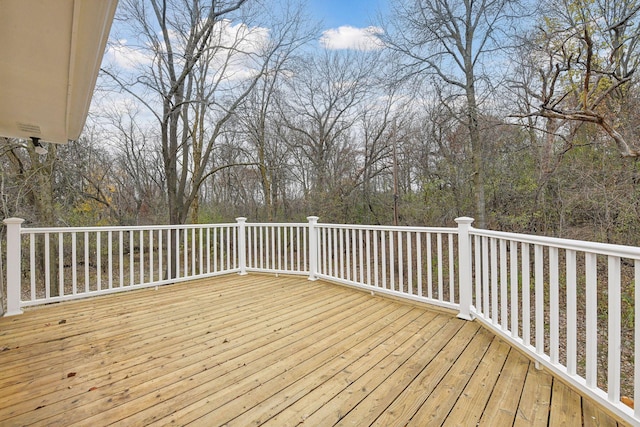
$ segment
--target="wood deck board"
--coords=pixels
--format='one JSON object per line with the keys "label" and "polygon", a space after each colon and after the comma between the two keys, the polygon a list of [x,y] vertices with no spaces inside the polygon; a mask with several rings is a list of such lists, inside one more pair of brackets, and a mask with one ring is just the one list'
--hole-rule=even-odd
{"label": "wood deck board", "polygon": [[[263,392],[263,384],[269,384],[267,388],[276,387],[286,381],[291,381],[307,369],[315,370],[317,365],[332,357],[333,353],[341,350],[342,341],[349,337],[338,321],[331,328],[324,327],[319,330],[308,328],[300,331],[297,341],[277,351],[270,345],[265,345],[256,351],[256,358],[250,362],[245,358],[241,369],[236,369],[233,374],[217,378],[216,382],[217,390],[212,394],[209,383],[196,379],[178,390],[175,396],[184,401],[184,393],[192,393],[199,386],[201,393],[186,402],[196,401],[176,412],[176,406],[172,405],[173,413],[166,414],[177,418],[181,423],[199,419],[207,425],[215,425],[224,424],[225,418],[215,422],[215,416],[228,417],[228,413],[237,413],[243,409],[240,405],[245,405],[247,400],[254,402],[259,400],[253,400],[256,390],[260,386],[257,392]],[[373,306],[366,310],[361,310],[358,314],[362,317],[354,322],[354,327],[365,328],[372,316],[379,315],[399,316],[405,313],[391,313],[381,306]],[[284,376],[285,380],[279,382],[273,379],[279,376]],[[154,420],[145,418],[143,424]],[[210,378],[210,370],[206,376]],[[138,402],[130,402],[135,406]],[[242,399],[236,398],[242,395]]]}
{"label": "wood deck board", "polygon": [[[64,353],[56,354],[55,350],[68,350],[80,358],[87,357],[81,351],[87,344],[87,338],[94,342],[108,342],[114,346],[124,342],[134,342],[136,338],[156,338],[160,335],[165,336],[167,331],[180,332],[170,326],[185,325],[193,326],[189,319],[193,316],[186,308],[167,306],[161,298],[158,305],[177,310],[176,314],[165,323],[158,322],[158,312],[142,310],[132,320],[133,310],[126,315],[111,316],[105,319],[93,319],[88,322],[82,322],[83,331],[78,332],[75,328],[79,322],[69,320],[63,324],[46,319],[44,323],[50,330],[31,345],[19,339],[11,341],[11,347],[13,351],[5,353],[7,357],[0,361],[0,365],[7,369],[15,369],[23,365],[28,365],[30,370],[39,370],[41,366],[48,367],[54,365],[57,359],[69,361]],[[209,317],[201,317],[201,323],[222,316],[216,312],[211,312]],[[100,331],[96,332],[94,322],[100,322]],[[237,317],[244,321],[248,317],[245,310],[243,315]],[[233,314],[237,314],[242,311],[238,308],[229,311]],[[97,353],[102,350],[93,348],[91,353]],[[94,334],[98,334],[97,341]],[[279,307],[280,302],[274,306]],[[222,311],[226,308],[221,306]]]}
{"label": "wood deck board", "polygon": [[509,345],[498,339],[494,339],[479,364],[477,369],[473,373],[463,392],[458,400],[457,404],[448,415],[443,425],[452,426],[463,426],[477,425],[482,416],[492,392],[495,384],[499,377],[501,371],[510,349]]}
{"label": "wood deck board", "polygon": [[550,426],[560,425],[570,427],[574,426],[578,427],[583,425],[581,414],[582,414],[580,396],[575,393],[566,385],[559,381],[554,381],[552,392],[552,404],[550,409],[549,424]]}
{"label": "wood deck board", "polygon": [[[216,378],[220,370],[234,370],[238,356],[248,362],[255,359],[265,363],[267,359],[262,359],[261,351],[266,348],[270,351],[270,356],[274,358],[295,350],[295,346],[280,345],[280,341],[271,336],[268,340],[262,340],[264,345],[260,347],[255,335],[246,336],[247,345],[239,351],[225,351],[221,354],[218,349],[223,350],[227,347],[231,348],[238,343],[231,338],[219,337],[215,340],[219,347],[215,348],[210,345],[198,352],[198,360],[194,361],[188,357],[169,357],[168,362],[149,369],[149,365],[141,364],[134,376],[129,373],[119,381],[114,381],[110,374],[104,383],[94,385],[97,389],[94,393],[84,394],[57,403],[57,407],[49,405],[37,413],[40,418],[47,412],[67,411],[71,407],[79,406],[72,415],[68,415],[65,421],[67,423],[98,412],[103,419],[107,419],[112,412],[121,413],[121,404],[117,405],[115,409],[107,411],[103,409],[113,402],[122,403],[126,400],[126,406],[142,407],[150,401],[154,405],[162,399],[156,397],[163,384],[168,384],[161,392],[168,393],[176,389],[182,391],[196,387],[201,382]],[[303,315],[310,316],[307,323],[302,323],[309,328],[318,327],[312,317],[314,312],[307,310]],[[348,313],[349,305],[343,304],[340,308],[340,313]],[[299,338],[292,334],[282,339],[290,342]],[[270,325],[265,318],[265,324],[259,326],[258,331],[262,331]],[[232,383],[237,380],[239,376],[231,376],[228,381]],[[302,329],[301,335],[307,335],[310,331]],[[183,381],[173,382],[173,377]],[[256,354],[256,348],[258,355],[250,356],[252,351]],[[46,425],[51,425],[52,421],[45,421]],[[201,335],[207,335],[204,330]],[[221,388],[223,383],[217,383]],[[300,347],[305,348],[304,342]],[[196,381],[191,380],[195,375]],[[335,315],[340,314],[336,310]]]}
{"label": "wood deck board", "polygon": [[535,426],[546,426],[548,423],[551,398],[552,383],[553,379],[551,375],[541,370],[537,370],[534,363],[530,363],[515,420],[514,427]]}
{"label": "wood deck board", "polygon": [[232,426],[355,425],[561,425],[565,423],[614,426],[618,423],[599,408],[545,372],[534,369],[528,359],[475,322],[466,322],[448,314],[323,282],[309,282],[305,278],[259,275],[230,275],[31,309],[20,316],[0,318],[0,425],[86,426],[119,425],[224,425]]}
{"label": "wood deck board", "polygon": [[[232,340],[236,343],[234,334],[226,334],[224,327],[209,335],[211,325],[205,321],[206,331],[197,329],[192,325],[189,330],[191,334],[182,336],[182,343],[167,341],[167,336],[157,336],[155,341],[156,346],[150,347],[150,341],[132,341],[127,347],[111,345],[118,348],[119,356],[117,367],[112,366],[106,366],[99,360],[92,363],[78,363],[68,368],[77,373],[77,379],[99,381],[100,376],[108,376],[108,382],[113,383],[119,371],[123,371],[120,377],[129,377],[142,369],[148,370],[159,364],[171,362],[173,354],[178,350],[184,352],[199,353],[209,346],[205,343],[217,339],[221,341]],[[298,310],[308,316],[314,313],[302,304]],[[60,373],[49,374],[49,379],[60,381]],[[63,373],[70,372],[59,366],[55,365],[58,371]],[[58,389],[54,390],[59,398],[59,393],[65,391],[63,386],[63,390]],[[238,354],[245,354],[247,349],[243,347]],[[349,306],[340,305],[337,310],[343,310]],[[341,304],[345,303],[346,299],[336,299]],[[37,402],[37,406],[42,406],[48,402]],[[104,385],[97,381],[94,386],[99,387]],[[327,307],[331,307],[331,301],[326,300]],[[153,354],[153,359],[149,362],[149,354]],[[133,366],[133,370],[122,370],[129,367]],[[261,323],[260,319],[252,321],[254,323]],[[258,337],[252,335],[251,339],[255,341]],[[290,311],[287,315],[291,315],[295,311]],[[234,313],[230,313],[228,317],[233,317]],[[17,398],[23,398],[22,396],[13,395]],[[229,318],[224,323],[231,322]],[[271,314],[268,309],[266,315]],[[180,337],[180,330],[176,332]],[[131,347],[131,351],[124,350]],[[187,344],[192,346],[184,348]],[[173,347],[167,346],[173,343]],[[176,345],[187,343],[186,345]]]}
{"label": "wood deck board", "polygon": [[[153,324],[145,329],[143,325],[138,325],[131,334],[120,334],[122,343],[115,337],[107,337],[101,329],[97,334],[97,338],[108,341],[110,345],[117,346],[122,349],[119,345],[128,342],[136,342],[134,338],[143,337],[155,339],[161,336],[161,340],[166,342],[167,338],[175,331],[180,336],[185,333],[183,329],[174,328],[178,324],[183,327],[188,326],[187,333],[202,327],[211,329],[210,325],[222,316],[214,311],[209,313],[201,315],[198,323],[190,322],[188,318],[183,318],[178,321],[169,321],[165,323],[154,320]],[[256,322],[255,317],[234,307],[224,318],[224,327],[233,330],[242,326],[247,323]],[[259,302],[264,309],[264,314],[268,315],[272,309],[273,304]],[[119,326],[125,330],[129,329],[129,325],[124,324]],[[219,334],[223,333],[221,329],[214,331],[209,331]],[[303,310],[307,310],[306,306],[302,305],[299,308]],[[146,316],[142,312],[141,317]],[[275,307],[279,304],[275,302]]]}
{"label": "wood deck board", "polygon": [[510,351],[509,355],[505,363],[487,404],[480,422],[481,424],[506,425],[512,425],[514,422],[527,373],[530,361],[517,351]]}
{"label": "wood deck board", "polygon": [[[228,413],[241,413],[248,409],[247,401],[254,404],[262,402],[274,391],[280,391],[288,385],[296,381],[310,371],[316,371],[330,363],[347,351],[357,347],[357,352],[361,351],[363,345],[367,348],[364,338],[376,339],[376,334],[381,331],[377,329],[370,329],[366,337],[353,336],[347,333],[342,336],[336,330],[332,335],[331,340],[341,340],[330,347],[321,351],[317,351],[325,347],[323,342],[318,342],[318,348],[313,351],[308,351],[300,356],[300,360],[285,364],[295,366],[288,370],[272,370],[273,376],[264,383],[267,387],[254,388],[243,394],[243,400],[237,399],[229,400],[219,411],[207,413],[198,419],[198,422],[208,425],[218,425],[227,424],[229,418]],[[310,346],[308,350],[313,350],[315,346]],[[366,323],[369,319],[363,319]]]}
{"label": "wood deck board", "polygon": [[[377,372],[379,376],[375,381],[359,389],[355,386],[348,392],[361,399],[355,407],[349,410],[342,403],[334,413],[322,420],[322,424],[351,425],[370,425],[400,396],[405,396],[404,390],[410,386],[417,387],[424,386],[427,392],[432,382],[437,381],[437,377],[447,370],[447,366],[460,349],[455,343],[467,339],[475,333],[475,325],[465,324],[442,336],[441,342],[432,347],[426,345],[417,353],[418,357],[412,357],[393,370],[385,370],[383,374]],[[431,342],[436,343],[435,337]],[[428,375],[425,371],[429,371]]]}
{"label": "wood deck board", "polygon": [[[432,313],[427,313],[419,309],[416,309],[394,322],[389,324],[375,335],[368,337],[369,344],[364,347],[354,345],[346,351],[309,373],[285,384],[280,390],[270,387],[263,397],[262,401],[237,417],[227,422],[228,426],[243,426],[251,424],[255,420],[268,420],[307,396],[324,385],[332,384],[337,385],[345,384],[345,380],[341,378],[340,372],[353,372],[348,369],[359,369],[363,372],[369,371],[376,361],[393,351],[403,344],[410,343],[420,340],[419,332],[425,321],[436,316]],[[280,425],[288,425],[293,424],[295,420],[284,423],[280,420]]]}
{"label": "wood deck board", "polygon": [[600,411],[598,407],[588,400],[583,400],[583,411],[584,427],[614,427],[617,425],[614,419],[609,416],[601,411]]}
{"label": "wood deck board", "polygon": [[[480,341],[480,348],[488,341],[486,331],[479,329],[459,356],[457,352],[443,351],[439,358],[434,359],[416,379],[418,382],[407,387],[378,417],[372,425],[384,426],[397,420],[402,424],[430,425],[430,419],[443,407],[447,405],[447,399],[452,406],[457,398],[456,390],[466,383],[466,373],[469,364],[478,364],[473,360]],[[437,396],[438,402],[433,408],[427,403],[432,396]],[[416,388],[425,387],[424,393],[416,394]],[[438,367],[442,369],[441,374],[434,375]],[[481,357],[482,351],[476,355]],[[428,408],[421,414],[424,407]],[[425,381],[425,375],[430,379]],[[440,382],[436,381],[441,377]]]}
{"label": "wood deck board", "polygon": [[394,363],[399,364],[414,354],[432,337],[447,324],[451,327],[459,328],[459,326],[452,323],[447,316],[439,315],[428,323],[421,322],[421,329],[402,343],[403,333],[411,330],[406,329],[395,335],[394,340],[385,345],[379,346],[375,352],[370,352],[359,358],[349,360],[350,364],[332,377],[304,395],[300,400],[289,406],[266,422],[266,425],[277,426],[294,425],[298,422],[306,421],[310,416],[324,406],[335,396],[369,372],[374,371],[374,367],[380,368],[386,364]]}

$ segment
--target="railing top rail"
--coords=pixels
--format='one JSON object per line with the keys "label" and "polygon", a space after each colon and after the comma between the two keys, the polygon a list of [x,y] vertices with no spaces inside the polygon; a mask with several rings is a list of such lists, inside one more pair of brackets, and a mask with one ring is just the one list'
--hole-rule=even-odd
{"label": "railing top rail", "polygon": [[584,241],[579,240],[522,234],[471,228],[470,233],[471,235],[517,241],[519,242],[540,245],[550,246],[562,249],[574,250],[580,252],[587,252],[620,257],[625,258],[640,259],[640,247]]}
{"label": "railing top rail", "polygon": [[248,222],[244,224],[248,227],[264,226],[265,227],[305,227],[309,225],[309,223],[275,223],[263,222],[265,223],[258,222],[252,223]]}
{"label": "railing top rail", "polygon": [[446,233],[457,234],[459,229],[451,227],[429,227],[407,226],[398,226],[376,225],[367,225],[345,224],[318,223],[316,227],[323,228],[359,229],[366,230],[393,231],[427,232],[432,233]]}
{"label": "railing top rail", "polygon": [[21,229],[21,234],[65,233],[80,232],[97,232],[120,231],[136,231],[159,230],[184,229],[213,228],[238,227],[238,223],[223,223],[221,224],[193,224],[171,225],[134,226],[102,226],[80,227],[39,227],[35,228],[23,227]]}

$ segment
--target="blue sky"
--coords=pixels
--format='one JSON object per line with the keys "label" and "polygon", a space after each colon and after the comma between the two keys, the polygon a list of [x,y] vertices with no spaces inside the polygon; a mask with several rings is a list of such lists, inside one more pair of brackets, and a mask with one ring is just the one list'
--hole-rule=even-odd
{"label": "blue sky", "polygon": [[388,1],[382,0],[307,0],[311,9],[311,13],[315,18],[322,19],[324,23],[323,29],[337,28],[341,26],[352,26],[358,28],[366,27],[372,24],[378,9],[386,5]]}
{"label": "blue sky", "polygon": [[[319,46],[324,49],[337,50],[347,49],[352,50],[376,50],[382,47],[379,37],[383,30],[374,26],[378,13],[388,11],[390,0],[306,0],[308,12],[315,21],[322,21],[322,33],[318,42]],[[138,64],[149,62],[149,58],[135,48],[135,42],[130,43],[129,37],[135,40],[135,36],[126,37],[119,34],[117,29],[121,26],[116,23],[116,31],[112,32],[111,38],[118,38],[117,43],[113,43],[107,50],[107,58],[115,63],[120,67],[126,69],[134,69]],[[230,29],[235,31],[237,24],[231,24]],[[264,31],[260,34],[269,34]]]}
{"label": "blue sky", "polygon": [[344,49],[375,50],[381,47],[379,40],[381,29],[374,27],[378,11],[383,10],[388,7],[388,0],[306,0],[312,17],[323,22],[323,33],[318,43],[325,49]]}

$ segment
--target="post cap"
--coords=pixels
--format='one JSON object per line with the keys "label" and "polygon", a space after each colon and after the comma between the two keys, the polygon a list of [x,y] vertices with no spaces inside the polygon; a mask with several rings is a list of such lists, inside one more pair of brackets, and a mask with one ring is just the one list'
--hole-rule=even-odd
{"label": "post cap", "polygon": [[460,217],[455,219],[455,222],[459,224],[470,224],[474,222],[474,218],[468,217]]}
{"label": "post cap", "polygon": [[7,218],[3,220],[3,223],[7,225],[22,224],[24,221],[24,219],[20,218],[13,217],[11,218]]}

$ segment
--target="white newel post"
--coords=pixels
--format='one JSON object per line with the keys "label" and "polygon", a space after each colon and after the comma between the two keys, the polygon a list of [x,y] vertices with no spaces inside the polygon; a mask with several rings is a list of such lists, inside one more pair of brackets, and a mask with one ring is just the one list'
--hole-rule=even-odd
{"label": "white newel post", "polygon": [[317,229],[316,227],[319,217],[315,216],[308,216],[307,219],[309,223],[309,276],[308,280],[314,281],[317,280],[318,252],[318,246]]}
{"label": "white newel post", "polygon": [[20,307],[21,289],[21,225],[25,219],[17,218],[9,218],[2,221],[7,227],[7,235],[6,239],[7,245],[7,271],[6,282],[7,290],[6,294],[7,302],[7,311],[4,316],[11,316],[23,313]]}
{"label": "white newel post", "polygon": [[238,224],[238,248],[239,254],[238,253],[239,270],[240,268],[239,275],[247,275],[246,266],[246,224],[247,217],[237,217],[236,220]]}
{"label": "white newel post", "polygon": [[459,285],[459,302],[460,308],[457,317],[466,320],[474,320],[471,314],[472,294],[473,290],[472,285],[471,262],[471,248],[469,232],[474,219],[467,217],[462,217],[454,219],[458,225],[458,245]]}

